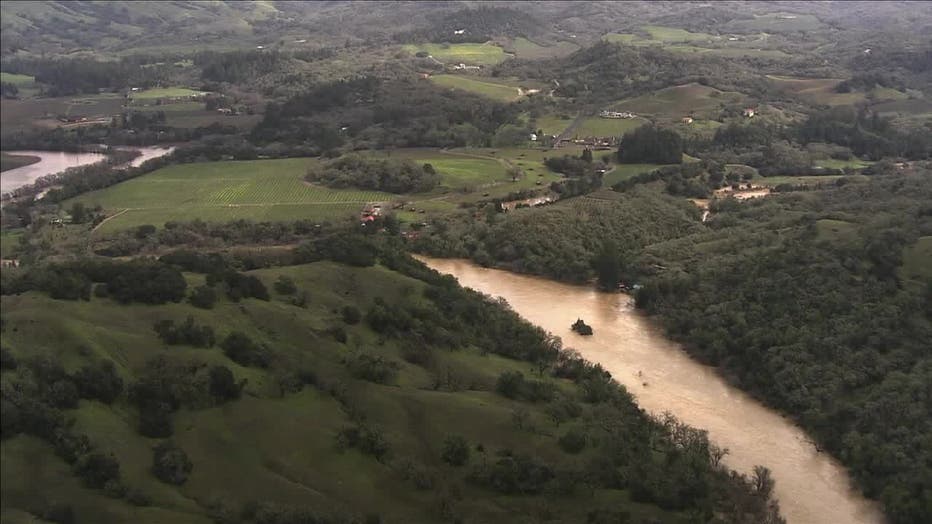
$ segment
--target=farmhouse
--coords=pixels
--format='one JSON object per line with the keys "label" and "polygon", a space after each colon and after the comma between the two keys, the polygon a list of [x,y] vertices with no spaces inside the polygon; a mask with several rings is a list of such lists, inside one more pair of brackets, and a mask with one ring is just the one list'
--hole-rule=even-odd
{"label": "farmhouse", "polygon": [[599,113],[600,118],[619,119],[629,119],[634,117],[635,115],[629,112],[621,112],[604,110]]}
{"label": "farmhouse", "polygon": [[682,118],[682,123],[685,124],[692,124],[694,121],[695,120],[691,117],[687,116]]}
{"label": "farmhouse", "polygon": [[753,108],[745,108],[743,112],[743,116],[750,118],[754,117],[757,111]]}

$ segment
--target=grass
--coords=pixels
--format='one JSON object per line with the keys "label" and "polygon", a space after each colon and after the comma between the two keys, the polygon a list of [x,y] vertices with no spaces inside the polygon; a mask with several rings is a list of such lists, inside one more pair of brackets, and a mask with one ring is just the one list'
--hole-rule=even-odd
{"label": "grass", "polygon": [[772,58],[777,59],[788,58],[790,55],[780,50],[774,49],[763,49],[739,47],[722,47],[720,48],[700,47],[689,45],[669,45],[664,47],[665,50],[675,52],[697,54],[703,54],[727,57],[749,57]]}
{"label": "grass", "polygon": [[609,119],[596,116],[584,119],[573,133],[581,137],[594,136],[602,137],[611,136],[620,136],[648,122],[647,120],[642,118],[620,119]]}
{"label": "grass", "polygon": [[314,159],[288,159],[199,163],[170,166],[102,190],[91,192],[73,199],[93,206],[98,204],[111,213],[126,211],[103,224],[100,229],[105,231],[147,224],[160,225],[167,221],[201,219],[208,221],[225,221],[246,218],[258,220],[336,219],[354,214],[366,202],[388,200],[392,195],[373,191],[340,190],[307,184],[303,178]]}
{"label": "grass", "polygon": [[167,87],[165,88],[155,88],[143,90],[131,93],[131,98],[141,100],[151,100],[163,98],[176,98],[200,96],[203,92],[181,87]]}
{"label": "grass", "polygon": [[423,50],[441,62],[460,63],[489,66],[497,64],[505,60],[507,56],[501,47],[487,43],[482,44],[474,43],[440,44],[427,43],[418,45],[410,44],[403,46],[405,50],[413,54]]}
{"label": "grass", "polygon": [[35,82],[35,77],[27,75],[3,72],[0,72],[0,82],[12,84],[18,87],[23,87],[32,86]]}
{"label": "grass", "polygon": [[849,168],[860,169],[869,166],[874,162],[862,160],[855,157],[847,160],[834,159],[832,158],[816,160],[814,163],[815,167],[819,167],[833,169],[842,169]]}
{"label": "grass", "polygon": [[608,187],[639,174],[649,172],[664,166],[660,164],[618,164],[609,172],[604,175],[603,180],[603,186]]}
{"label": "grass", "polygon": [[847,221],[832,219],[819,219],[816,223],[817,238],[820,240],[834,242],[842,242],[856,238],[856,225]]}
{"label": "grass", "polygon": [[123,97],[116,94],[102,94],[34,99],[36,98],[8,99],[0,100],[0,126],[4,135],[26,129],[56,127],[61,124],[55,119],[58,115],[83,116],[91,119],[116,115],[121,113],[123,109]]}
{"label": "grass", "polygon": [[563,115],[550,113],[537,118],[536,123],[536,128],[542,130],[544,134],[553,135],[559,135],[573,122],[574,118],[569,115]]}
{"label": "grass", "polygon": [[842,177],[842,175],[822,175],[820,176],[776,176],[755,178],[751,181],[755,184],[772,187],[783,184],[802,185],[815,185],[825,183],[830,183]]}
{"label": "grass", "polygon": [[641,115],[649,115],[678,120],[687,115],[696,118],[712,118],[717,116],[721,107],[728,104],[741,103],[746,96],[735,92],[725,92],[696,83],[666,88],[653,93],[621,101],[613,105],[612,110],[627,111]]}
{"label": "grass", "polygon": [[841,105],[852,105],[866,100],[866,94],[862,92],[836,93],[835,88],[842,80],[830,78],[800,78],[772,75],[766,76],[777,89],[794,95],[813,103],[832,106]]}
{"label": "grass", "polygon": [[[216,407],[180,410],[172,416],[175,430],[172,440],[188,454],[194,469],[182,487],[161,483],[150,472],[154,441],[136,434],[136,411],[124,397],[111,406],[85,400],[66,414],[74,419],[74,429],[119,461],[123,483],[146,494],[152,502],[144,508],[84,487],[47,443],[25,435],[3,440],[0,446],[4,521],[15,521],[29,509],[46,507],[53,501],[72,506],[78,522],[209,523],[207,502],[221,499],[231,506],[254,500],[308,508],[321,512],[346,511],[379,514],[384,522],[436,523],[436,491],[419,491],[404,473],[404,463],[414,462],[440,485],[455,484],[461,493],[455,512],[467,522],[504,522],[519,512],[530,514],[543,504],[561,522],[581,522],[592,509],[622,508],[639,520],[679,522],[675,515],[632,502],[624,490],[598,490],[581,505],[577,498],[546,495],[500,496],[466,482],[470,467],[454,468],[441,462],[441,444],[450,433],[465,437],[473,450],[472,465],[494,459],[494,452],[505,448],[522,451],[563,469],[593,458],[590,449],[571,457],[561,452],[555,440],[568,426],[555,427],[545,414],[546,405],[511,401],[493,393],[495,381],[501,372],[517,370],[533,376],[531,364],[480,353],[476,348],[432,351],[434,365],[421,367],[402,360],[403,342],[373,333],[365,323],[345,325],[336,312],[348,305],[366,312],[379,296],[393,308],[403,297],[427,307],[422,283],[380,267],[355,268],[324,261],[307,265],[251,271],[270,288],[279,276],[288,276],[311,295],[306,308],[291,306],[285,297],[275,294],[269,302],[249,299],[234,303],[222,298],[212,310],[196,309],[185,303],[158,305],[123,304],[96,297],[87,302],[53,300],[34,292],[0,297],[5,322],[4,347],[18,358],[40,354],[58,361],[71,373],[93,358],[111,360],[127,385],[135,381],[143,364],[157,356],[228,368],[246,387],[241,399]],[[227,359],[218,348],[165,347],[152,331],[153,321],[185,318],[211,326],[221,338],[236,329],[271,348],[286,368],[311,370],[320,383],[291,394],[279,391],[276,371],[242,367]],[[327,389],[336,385],[369,426],[378,428],[392,447],[385,464],[351,449],[337,449],[335,434],[353,423],[348,413]],[[386,386],[354,378],[342,362],[354,351],[380,356],[398,364],[398,379]],[[539,431],[519,430],[512,422],[512,410],[522,406]],[[344,345],[325,333],[333,326],[343,326],[350,339]],[[464,386],[449,390],[432,387],[444,375]],[[583,421],[595,414],[583,403]],[[544,378],[563,390],[568,382]],[[4,372],[4,387],[12,374]],[[203,278],[191,275],[192,284]],[[480,442],[486,451],[474,450]]]}
{"label": "grass", "polygon": [[631,44],[640,38],[636,35],[631,33],[609,33],[605,35],[604,34],[603,39],[609,42],[614,43]]}
{"label": "grass", "polygon": [[512,45],[516,56],[522,59],[534,60],[564,56],[569,54],[580,48],[571,42],[561,41],[547,45],[540,45],[524,37],[520,37],[515,39]]}
{"label": "grass", "polygon": [[704,33],[694,33],[683,29],[661,26],[647,25],[640,28],[650,34],[652,40],[663,42],[687,42],[711,40],[714,36]]}
{"label": "grass", "polygon": [[767,32],[771,33],[784,32],[809,31],[820,29],[823,25],[819,19],[813,15],[807,14],[774,12],[763,15],[755,15],[754,19],[740,20],[732,20],[724,27],[728,30],[739,32]]}
{"label": "grass", "polygon": [[518,88],[493,82],[483,79],[481,80],[462,75],[445,74],[431,75],[430,80],[440,86],[467,91],[496,100],[504,102],[511,102],[519,98]]}
{"label": "grass", "polygon": [[903,264],[900,271],[904,278],[929,282],[932,281],[932,236],[923,236],[918,239],[915,244],[906,247],[903,252]]}
{"label": "grass", "polygon": [[20,237],[22,237],[25,230],[23,229],[4,229],[0,231],[0,258],[10,258],[13,254],[14,248],[18,245]]}

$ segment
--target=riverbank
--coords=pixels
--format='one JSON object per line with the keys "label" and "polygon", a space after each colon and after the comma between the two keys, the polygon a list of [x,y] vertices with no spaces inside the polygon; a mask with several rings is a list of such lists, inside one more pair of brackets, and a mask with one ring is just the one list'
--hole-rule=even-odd
{"label": "riverbank", "polygon": [[39,162],[42,158],[32,155],[19,155],[9,154],[3,151],[0,155],[0,172],[6,171],[33,164]]}
{"label": "riverbank", "polygon": [[[491,295],[505,298],[515,311],[528,320],[563,339],[565,346],[577,349],[584,358],[600,364],[633,394],[641,407],[655,414],[670,413],[689,425],[709,431],[710,441],[730,450],[724,461],[730,467],[747,475],[756,464],[772,469],[781,510],[789,523],[821,523],[825,522],[870,523],[884,522],[878,507],[851,488],[846,470],[831,457],[818,451],[804,432],[792,422],[729,384],[713,368],[694,361],[645,317],[635,311],[632,299],[628,295],[600,293],[589,287],[564,284],[540,278],[480,267],[465,260],[419,258],[437,271],[455,276],[463,285]],[[585,338],[570,331],[570,326],[579,316],[593,326],[595,336]]]}

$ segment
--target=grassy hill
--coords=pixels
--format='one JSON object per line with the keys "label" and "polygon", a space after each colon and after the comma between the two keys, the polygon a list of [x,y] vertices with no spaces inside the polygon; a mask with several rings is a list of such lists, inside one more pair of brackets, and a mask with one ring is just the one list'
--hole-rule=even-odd
{"label": "grassy hill", "polygon": [[636,114],[650,115],[677,120],[682,117],[687,115],[700,118],[708,118],[715,115],[718,110],[725,105],[740,103],[746,96],[735,92],[726,92],[710,87],[694,83],[662,89],[653,93],[615,103],[612,108],[619,111],[629,111]]}
{"label": "grassy hill", "polygon": [[[704,435],[647,419],[623,391],[605,387],[605,375],[578,367],[570,354],[553,361],[552,341],[505,309],[404,258],[382,252],[387,267],[355,259],[355,267],[327,261],[248,272],[272,292],[270,299],[229,300],[222,284],[214,284],[221,298],[208,310],[187,303],[123,304],[97,295],[85,301],[55,300],[37,290],[3,297],[3,367],[2,514],[4,522],[31,522],[34,516],[83,522],[442,522],[538,522],[543,514],[552,522],[578,522],[597,517],[686,523],[692,511],[726,511],[733,504],[765,512],[766,500],[710,462]],[[220,346],[167,345],[152,323],[189,317],[195,327],[210,326]],[[153,395],[172,403],[154,438],[146,425],[151,408],[141,400]],[[237,331],[264,360],[249,360],[230,350],[229,335]],[[103,361],[114,365],[104,380],[85,379],[87,369],[103,369]],[[91,393],[99,383],[123,383],[106,398]],[[203,286],[205,275],[185,273],[188,286]],[[700,490],[693,494],[675,488],[664,496],[661,491],[692,483]],[[682,480],[648,485],[638,480],[669,478]],[[596,472],[617,459],[602,476]]]}

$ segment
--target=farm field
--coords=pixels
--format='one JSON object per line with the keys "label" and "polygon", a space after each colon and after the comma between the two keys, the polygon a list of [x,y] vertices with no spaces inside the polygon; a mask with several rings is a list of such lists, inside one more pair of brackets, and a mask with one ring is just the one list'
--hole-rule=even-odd
{"label": "farm field", "polygon": [[548,135],[559,135],[573,122],[574,117],[567,115],[547,114],[536,118],[536,128],[541,130]]}
{"label": "farm field", "polygon": [[660,26],[649,25],[641,27],[642,30],[650,34],[652,40],[662,42],[682,42],[705,41],[712,40],[714,36],[706,33],[695,33],[683,29],[670,27]]}
{"label": "farm field", "polygon": [[905,247],[903,254],[903,265],[901,269],[901,273],[905,278],[917,280],[932,280],[932,236],[923,236],[918,239],[915,244]]}
{"label": "farm field", "polygon": [[137,91],[131,94],[131,99],[150,100],[162,98],[176,98],[197,96],[203,94],[203,92],[181,87],[168,87],[164,88],[154,88]]}
{"label": "farm field", "polygon": [[831,183],[844,176],[842,175],[815,175],[811,176],[783,176],[761,177],[756,177],[752,179],[752,183],[756,185],[768,186],[772,187],[783,184],[802,185],[814,185],[824,183]]}
{"label": "farm field", "polygon": [[814,161],[815,168],[816,167],[835,169],[853,168],[858,169],[870,166],[874,162],[862,160],[857,158],[852,158],[848,160],[843,160],[828,158],[830,159],[822,159]]}
{"label": "farm field", "polygon": [[525,38],[519,37],[514,40],[513,45],[515,55],[519,58],[533,60],[556,57],[565,56],[579,49],[579,47],[571,42],[561,41],[547,45],[541,45]]}
{"label": "farm field", "polygon": [[[868,100],[866,92],[854,91],[846,93],[837,93],[834,88],[842,81],[841,79],[821,78],[810,79],[771,75],[766,76],[778,89],[794,94],[811,102],[832,106],[843,105],[852,105]],[[897,107],[896,104],[906,104],[909,100],[904,100],[908,95],[890,88],[878,88],[871,91],[870,98],[878,102],[887,101],[878,105],[882,107],[886,104],[890,104],[890,107]]]}
{"label": "farm field", "polygon": [[784,52],[776,49],[761,49],[742,47],[731,47],[711,48],[688,45],[675,44],[663,47],[666,50],[676,52],[685,53],[706,54],[710,55],[728,57],[751,57],[774,58],[786,58],[791,56]]}
{"label": "farm field", "polygon": [[33,76],[4,72],[0,72],[0,82],[13,84],[19,87],[31,86],[35,83],[35,79]]}
{"label": "farm field", "polygon": [[714,88],[693,83],[663,89],[653,93],[621,101],[612,106],[612,110],[627,111],[642,115],[652,115],[664,118],[677,119],[689,115],[695,118],[711,118],[717,116],[719,108],[726,104],[733,103],[739,103],[746,98],[741,93],[720,91]]}
{"label": "farm field", "polygon": [[201,219],[208,221],[225,221],[244,218],[259,220],[336,219],[351,216],[367,202],[389,200],[391,195],[374,191],[339,190],[306,184],[303,178],[314,159],[297,158],[269,160],[199,163],[170,166],[102,190],[87,193],[65,203],[68,207],[72,201],[79,201],[91,206],[100,205],[111,214],[119,212],[100,227],[103,232],[146,224],[162,225],[166,221]]}
{"label": "farm field", "polygon": [[484,79],[482,80],[462,75],[445,74],[431,75],[430,80],[440,86],[463,90],[504,102],[510,102],[519,98],[518,88],[488,81]]}
{"label": "farm field", "polygon": [[808,14],[786,13],[777,12],[763,15],[755,15],[753,19],[733,20],[724,26],[726,30],[738,32],[769,32],[773,33],[782,32],[809,31],[821,28],[823,24],[816,16]]}
{"label": "farm field", "polygon": [[86,117],[90,119],[112,116],[121,113],[123,106],[123,97],[115,94],[102,94],[100,95],[79,95],[64,97],[35,99],[31,98],[19,99],[6,99],[0,100],[0,122],[5,133],[38,127],[57,127],[60,123],[55,119],[57,115],[78,116]]}
{"label": "farm field", "polygon": [[603,187],[608,187],[639,174],[649,172],[665,165],[659,164],[617,164],[607,173],[603,177]]}
{"label": "farm field", "polygon": [[502,48],[488,43],[481,44],[475,43],[443,44],[426,43],[428,44],[408,44],[402,47],[412,54],[423,50],[441,62],[461,63],[489,66],[497,64],[505,60],[507,56]]}
{"label": "farm field", "polygon": [[602,137],[613,136],[620,136],[648,122],[646,119],[638,117],[627,119],[611,119],[594,116],[585,119],[575,130],[574,134],[581,137],[594,136]]}

